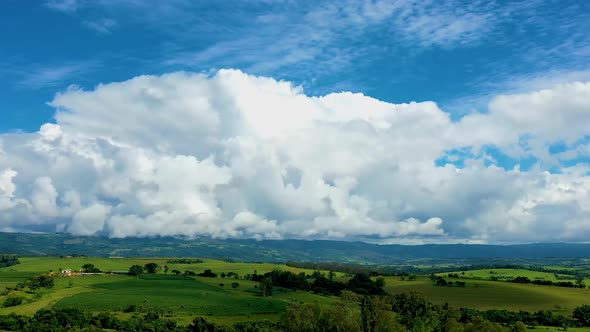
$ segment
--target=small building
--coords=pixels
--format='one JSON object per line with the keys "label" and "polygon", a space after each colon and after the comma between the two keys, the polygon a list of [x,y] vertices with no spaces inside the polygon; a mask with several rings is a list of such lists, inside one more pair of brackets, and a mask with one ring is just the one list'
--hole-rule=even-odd
{"label": "small building", "polygon": [[63,277],[64,276],[68,277],[72,276],[72,270],[70,269],[65,269],[61,271]]}

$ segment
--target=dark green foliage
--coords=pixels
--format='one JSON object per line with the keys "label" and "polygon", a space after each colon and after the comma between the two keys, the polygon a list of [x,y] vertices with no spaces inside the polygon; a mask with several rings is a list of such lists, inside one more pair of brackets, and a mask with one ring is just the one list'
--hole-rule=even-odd
{"label": "dark green foliage", "polygon": [[146,263],[144,267],[145,271],[150,274],[155,274],[159,269],[159,265],[155,263]]}
{"label": "dark green foliage", "polygon": [[269,332],[280,331],[282,330],[278,324],[273,322],[267,321],[256,321],[254,322],[241,322],[234,325],[233,330],[236,332]]}
{"label": "dark green foliage", "polygon": [[143,274],[143,267],[139,265],[132,265],[129,269],[129,270],[128,274],[133,276],[137,276]]}
{"label": "dark green foliage", "polygon": [[297,274],[289,271],[284,271],[274,270],[258,278],[252,278],[252,280],[257,281],[261,281],[265,277],[269,277],[271,280],[273,285],[275,286],[292,289],[305,290],[310,290],[310,285],[306,277],[305,273],[301,273]]}
{"label": "dark green foliage", "polygon": [[182,272],[178,270],[175,269],[171,271],[173,273],[177,275],[181,274]]}
{"label": "dark green foliage", "polygon": [[5,267],[13,266],[19,264],[20,262],[17,256],[15,255],[0,255],[0,268]]}
{"label": "dark green foliage", "polygon": [[200,259],[192,259],[183,258],[179,259],[175,259],[167,260],[166,262],[170,264],[194,264],[203,263],[204,261]]}
{"label": "dark green foliage", "polygon": [[23,303],[24,301],[24,297],[18,296],[13,296],[6,298],[3,304],[3,307],[10,307],[17,306]]}
{"label": "dark green foliage", "polygon": [[131,305],[127,306],[124,310],[123,308],[123,312],[127,313],[136,312],[137,310],[137,306],[135,305]]}
{"label": "dark green foliage", "polygon": [[87,263],[82,266],[82,272],[87,273],[100,273],[101,271],[100,269],[96,268],[93,264]]}
{"label": "dark green foliage", "polygon": [[266,297],[272,295],[273,287],[273,285],[272,278],[268,277],[265,277],[264,279],[260,281],[260,285],[259,286],[262,292],[262,295]]}
{"label": "dark green foliage", "polygon": [[67,331],[85,329],[91,330],[102,329],[108,329],[118,331],[150,331],[175,332],[192,331],[184,327],[178,327],[176,322],[168,319],[162,319],[158,313],[154,312],[148,312],[147,314],[123,321],[111,314],[107,313],[101,313],[95,316],[74,308],[63,308],[61,309],[43,309],[39,311],[32,317],[14,315],[0,316],[0,330],[15,331]]}
{"label": "dark green foliage", "polygon": [[239,287],[241,285],[237,282],[232,282],[231,285],[232,289],[233,287],[234,289]]}
{"label": "dark green foliage", "polygon": [[194,319],[192,325],[191,323],[188,327],[189,331],[200,332],[214,332],[218,331],[218,330],[215,324],[210,322],[207,322],[203,317],[199,317]]}
{"label": "dark green foliage", "polygon": [[573,314],[573,319],[577,322],[578,326],[586,327],[590,327],[590,305],[582,305],[584,306],[577,307],[574,309]]}
{"label": "dark green foliage", "polygon": [[532,281],[527,277],[518,276],[508,281],[510,282],[528,284],[530,283],[540,285],[544,285],[561,287],[572,288],[585,288],[586,286],[582,280],[578,279],[575,283],[570,281],[561,281],[553,282],[549,280],[540,280],[540,279]]}
{"label": "dark green foliage", "polygon": [[529,325],[534,326],[538,325],[559,327],[570,326],[576,326],[575,322],[566,317],[552,313],[551,311],[544,311],[530,312],[522,311],[516,312],[505,310],[494,309],[485,311],[481,311],[473,309],[461,309],[461,317],[460,321],[465,322],[472,321],[475,317],[480,316],[489,321],[506,325],[512,325],[518,322],[522,322]]}
{"label": "dark green foliage", "polygon": [[213,273],[210,269],[207,269],[203,272],[198,274],[198,276],[205,277],[213,278],[217,277],[217,274]]}
{"label": "dark green foliage", "polygon": [[[272,332],[344,331],[348,332],[405,331],[433,331],[498,332],[506,331],[505,325],[512,331],[520,332],[526,329],[525,324],[558,326],[564,328],[575,325],[565,317],[542,311],[534,313],[520,312],[511,312],[500,310],[481,311],[464,309],[460,312],[445,305],[435,305],[426,301],[423,297],[415,293],[394,295],[390,297],[368,296],[361,296],[351,293],[356,299],[348,297],[346,301],[330,306],[316,304],[293,304],[288,307],[278,323],[266,321],[238,323],[232,326],[219,326],[201,317],[196,318],[187,326],[178,326],[176,322],[162,317],[162,312],[151,310],[142,315],[135,314],[130,320],[122,320],[109,313],[101,313],[95,316],[75,308],[45,309],[39,311],[32,317],[21,316],[12,314],[0,317],[0,330],[15,331],[49,331],[94,330],[107,329],[117,331],[158,331],[187,332],[192,331],[215,332]],[[578,327],[589,324],[590,306],[582,306],[573,311]],[[123,310],[127,312],[135,312],[137,307],[131,306]]]}
{"label": "dark green foliage", "polygon": [[344,283],[329,280],[329,279],[322,276],[318,276],[313,282],[310,287],[311,291],[318,294],[331,295],[339,295],[346,287]]}
{"label": "dark green foliage", "polygon": [[53,288],[54,286],[54,278],[48,275],[37,275],[30,278],[25,281],[25,286],[30,288],[32,290],[36,290],[42,288]]}
{"label": "dark green foliage", "polygon": [[142,274],[138,276],[140,279],[149,280],[195,280],[195,279],[185,274],[154,274]]}
{"label": "dark green foliage", "polygon": [[460,281],[448,281],[444,279],[444,278],[440,276],[436,276],[432,275],[430,279],[434,281],[434,285],[437,286],[457,287],[464,287],[466,286],[466,282]]}
{"label": "dark green foliage", "polygon": [[354,277],[350,279],[346,285],[346,289],[354,292],[358,294],[367,295],[384,295],[385,291],[383,289],[384,284],[380,284],[372,280],[368,275],[363,273],[358,273]]}

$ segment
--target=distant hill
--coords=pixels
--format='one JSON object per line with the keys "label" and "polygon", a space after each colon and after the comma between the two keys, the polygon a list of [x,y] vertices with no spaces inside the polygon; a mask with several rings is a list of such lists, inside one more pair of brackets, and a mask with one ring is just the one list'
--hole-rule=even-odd
{"label": "distant hill", "polygon": [[382,264],[402,264],[410,262],[473,261],[483,261],[511,259],[527,259],[534,260],[552,258],[590,258],[590,244],[559,243],[514,245],[478,245],[456,244],[422,245],[379,245],[360,242],[288,240],[267,240],[263,241],[234,239],[223,240],[207,238],[188,240],[169,237],[110,239],[106,237],[81,237],[63,234],[0,233],[0,253],[15,254],[26,256],[53,255],[79,255],[107,257],[111,256],[130,257],[199,257],[229,259],[240,261],[257,261],[274,262],[301,261]]}

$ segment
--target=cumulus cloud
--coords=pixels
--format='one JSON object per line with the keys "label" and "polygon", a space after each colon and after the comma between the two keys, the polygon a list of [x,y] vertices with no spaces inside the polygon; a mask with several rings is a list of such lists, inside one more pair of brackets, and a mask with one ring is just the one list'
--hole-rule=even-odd
{"label": "cumulus cloud", "polygon": [[[112,237],[172,235],[254,238],[259,239],[305,238],[355,239],[390,242],[407,240],[430,241],[512,242],[585,239],[590,234],[587,226],[590,176],[580,165],[551,174],[541,166],[527,170],[501,168],[473,151],[490,144],[506,151],[523,149],[523,142],[534,138],[535,146],[546,147],[556,141],[576,142],[590,133],[582,124],[590,113],[590,83],[572,83],[526,94],[496,97],[486,113],[470,114],[455,122],[433,102],[393,104],[349,92],[310,97],[299,87],[267,77],[251,76],[235,70],[222,70],[213,76],[180,72],[159,76],[140,76],[124,82],[102,84],[89,91],[73,87],[54,96],[55,123],[43,125],[38,132],[0,135],[4,153],[0,154],[0,228],[7,230],[58,230],[82,235],[105,234]],[[454,149],[470,149],[462,167],[434,162]]]}

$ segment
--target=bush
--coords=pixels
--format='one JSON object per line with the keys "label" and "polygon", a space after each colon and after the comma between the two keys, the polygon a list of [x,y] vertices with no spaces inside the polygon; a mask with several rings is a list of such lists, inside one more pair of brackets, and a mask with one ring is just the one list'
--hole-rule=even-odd
{"label": "bush", "polygon": [[139,265],[132,265],[129,269],[129,270],[128,274],[133,276],[137,276],[143,274],[143,267]]}
{"label": "bush", "polygon": [[0,255],[0,267],[7,267],[16,265],[20,263],[20,262],[17,256],[11,255]]}
{"label": "bush", "polygon": [[234,289],[239,287],[241,285],[237,282],[232,282],[231,285],[232,289],[233,287]]}
{"label": "bush", "polygon": [[19,296],[16,296],[12,297],[8,297],[4,302],[3,307],[10,307],[17,306],[23,303],[24,302],[24,298]]}
{"label": "bush", "polygon": [[217,277],[217,274],[213,273],[210,269],[208,269],[203,272],[204,273],[199,273],[198,276],[204,277],[208,277],[213,278]]}
{"label": "bush", "polygon": [[181,275],[171,274],[142,274],[138,276],[140,279],[149,280],[195,280],[195,279],[185,274],[185,275],[179,274]]}
{"label": "bush", "polygon": [[129,313],[136,312],[137,310],[137,306],[135,305],[130,305],[122,310],[124,311],[122,312]]}

